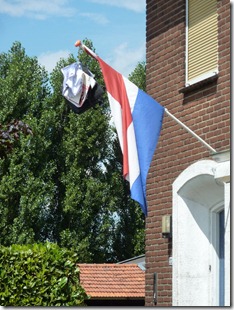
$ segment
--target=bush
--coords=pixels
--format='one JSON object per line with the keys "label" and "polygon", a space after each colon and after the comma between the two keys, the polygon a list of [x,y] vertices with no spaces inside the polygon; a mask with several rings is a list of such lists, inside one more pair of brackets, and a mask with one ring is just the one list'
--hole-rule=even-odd
{"label": "bush", "polygon": [[55,244],[50,243],[44,244],[22,245],[13,245],[9,247],[0,247],[0,305],[5,306],[84,306],[84,300],[88,297],[79,282],[79,271],[77,265],[78,257],[74,252],[61,248]]}

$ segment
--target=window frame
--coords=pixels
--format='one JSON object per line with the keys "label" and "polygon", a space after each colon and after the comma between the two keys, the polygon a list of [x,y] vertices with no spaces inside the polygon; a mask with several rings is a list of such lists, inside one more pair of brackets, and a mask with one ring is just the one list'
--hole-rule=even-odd
{"label": "window frame", "polygon": [[[220,253],[220,229],[219,222],[220,218],[219,218],[221,211],[225,212],[223,201],[212,208],[210,210],[210,229],[211,227],[210,236],[211,245],[210,248],[210,257],[212,269],[212,275],[211,279],[212,293],[213,300],[212,301],[213,305],[221,306],[225,306],[224,305],[220,305],[220,298],[221,300],[220,291],[221,280],[220,275],[220,257],[219,259]],[[225,291],[225,283],[223,283],[224,287],[223,288]],[[223,301],[225,297],[225,293],[223,296]]]}

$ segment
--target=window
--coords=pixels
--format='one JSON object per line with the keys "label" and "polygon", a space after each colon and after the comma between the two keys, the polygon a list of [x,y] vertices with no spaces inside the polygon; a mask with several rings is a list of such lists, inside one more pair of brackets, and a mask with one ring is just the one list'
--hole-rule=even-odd
{"label": "window", "polygon": [[218,30],[217,7],[217,0],[186,0],[186,86],[190,85],[210,77],[218,73]]}

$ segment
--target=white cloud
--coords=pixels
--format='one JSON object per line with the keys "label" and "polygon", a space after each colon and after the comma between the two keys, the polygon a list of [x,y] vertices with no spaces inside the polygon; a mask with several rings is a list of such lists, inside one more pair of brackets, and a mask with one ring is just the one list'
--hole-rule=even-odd
{"label": "white cloud", "polygon": [[104,25],[108,24],[109,22],[109,21],[104,15],[95,13],[82,13],[78,15],[85,17],[86,17],[99,24]]}
{"label": "white cloud", "polygon": [[68,6],[69,0],[0,0],[0,13],[9,14],[7,15],[19,17],[24,16],[33,18],[38,19],[45,19],[51,16],[63,16],[67,17],[75,15],[75,9]]}
{"label": "white cloud", "polygon": [[137,12],[145,12],[146,8],[146,5],[145,0],[88,0],[91,2],[96,3],[109,5],[127,9]]}
{"label": "white cloud", "polygon": [[50,73],[52,72],[52,71],[55,67],[58,61],[62,58],[67,58],[71,52],[67,50],[59,50],[61,51],[53,52],[47,52],[42,54],[38,56],[38,61],[40,65],[44,66],[46,70]]}
{"label": "white cloud", "polygon": [[107,60],[106,62],[108,63],[115,69],[126,77],[131,73],[132,73],[136,66],[137,66],[138,62],[145,60],[145,44],[140,45],[138,48],[134,49],[129,49],[127,43],[124,43],[120,45],[114,50],[112,59]]}

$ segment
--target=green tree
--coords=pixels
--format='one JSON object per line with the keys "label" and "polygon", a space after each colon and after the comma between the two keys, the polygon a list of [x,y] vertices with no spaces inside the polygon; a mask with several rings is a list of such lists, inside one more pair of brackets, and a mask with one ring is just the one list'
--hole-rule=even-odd
{"label": "green tree", "polygon": [[40,139],[37,134],[38,122],[46,105],[46,101],[49,94],[48,76],[44,69],[39,66],[36,58],[31,58],[26,55],[24,50],[19,42],[15,42],[8,53],[0,54],[0,123],[6,126],[13,120],[19,120],[29,125],[34,135],[26,135],[19,133],[18,144],[7,157],[0,159],[0,214],[1,216],[0,231],[1,244],[10,244],[15,241],[20,242],[28,242],[34,240],[35,234],[33,226],[37,227],[40,220],[40,210],[41,206],[39,201],[42,194],[46,193],[47,184],[39,176],[41,169],[38,153],[43,146],[43,139]]}
{"label": "green tree", "polygon": [[[80,262],[101,262],[125,259],[135,255],[142,254],[144,247],[144,218],[139,206],[130,199],[128,183],[123,181],[122,174],[122,156],[114,129],[110,125],[110,114],[108,101],[104,94],[102,106],[97,105],[79,116],[72,111],[61,93],[61,88],[63,79],[61,68],[77,60],[73,55],[59,61],[49,80],[46,72],[38,63],[37,59],[28,57],[20,43],[16,42],[8,53],[0,54],[0,123],[6,127],[13,119],[17,119],[28,125],[33,134],[27,135],[19,132],[19,138],[11,151],[5,156],[0,158],[0,213],[1,217],[0,230],[0,244],[8,246],[14,243],[23,244],[50,241],[69,248],[74,248],[79,254]],[[98,83],[104,86],[100,69],[97,62],[80,49],[78,55],[79,60],[90,69]],[[83,42],[93,50],[92,41],[87,40]]]}
{"label": "green tree", "polygon": [[146,91],[146,66],[145,61],[141,61],[143,62],[138,62],[137,66],[136,67],[133,72],[129,75],[129,80],[131,81],[141,89],[141,90]]}
{"label": "green tree", "polygon": [[[67,60],[60,60],[51,77],[52,93],[45,87],[46,75],[35,60],[27,57],[23,48],[19,43],[15,43],[9,53],[1,55],[1,82],[3,93],[1,97],[1,122],[7,124],[11,119],[16,117],[26,122],[32,130],[33,136],[26,136],[20,135],[19,143],[6,158],[1,158],[0,210],[2,219],[1,224],[1,244],[23,243],[38,242],[48,240],[55,241],[62,245],[82,249],[84,261],[102,261],[106,259],[106,252],[109,256],[110,229],[113,219],[108,215],[112,212],[108,209],[110,198],[108,191],[109,185],[105,167],[110,146],[108,129],[109,125],[109,112],[104,103],[102,107],[97,106],[81,115],[74,114],[70,109],[61,94],[62,77],[61,68],[77,60],[71,55]],[[82,52],[80,57],[92,71],[96,72],[96,80],[99,81],[101,75],[96,62]],[[18,83],[14,84],[15,72],[19,72]],[[11,114],[6,108],[11,107]]]}

